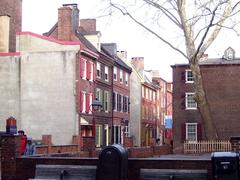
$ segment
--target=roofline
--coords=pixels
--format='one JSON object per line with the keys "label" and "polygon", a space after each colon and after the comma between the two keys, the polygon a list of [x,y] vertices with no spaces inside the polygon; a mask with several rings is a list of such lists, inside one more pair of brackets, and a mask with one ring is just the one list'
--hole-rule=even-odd
{"label": "roofline", "polygon": [[25,32],[17,32],[16,35],[28,35],[32,36],[45,40],[59,44],[64,45],[81,45],[81,43],[76,41],[61,41],[50,37],[37,34],[32,32],[27,31]]}
{"label": "roofline", "polygon": [[[213,64],[198,64],[201,66],[227,66],[240,65],[240,63],[227,63],[223,64],[225,63],[219,64],[215,64],[211,63]],[[184,67],[188,66],[189,68],[189,64],[174,64],[176,65],[171,65],[172,68],[180,67]]]}

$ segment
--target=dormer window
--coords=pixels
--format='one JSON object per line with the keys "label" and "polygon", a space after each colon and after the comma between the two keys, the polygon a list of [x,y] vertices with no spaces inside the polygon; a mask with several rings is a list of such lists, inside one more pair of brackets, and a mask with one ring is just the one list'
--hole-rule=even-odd
{"label": "dormer window", "polygon": [[235,50],[233,48],[229,47],[224,51],[224,59],[228,60],[232,60],[235,59]]}

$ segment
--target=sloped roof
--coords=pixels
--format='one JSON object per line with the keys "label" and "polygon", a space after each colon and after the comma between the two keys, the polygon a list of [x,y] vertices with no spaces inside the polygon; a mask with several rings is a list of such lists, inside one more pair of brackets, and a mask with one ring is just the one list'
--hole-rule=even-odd
{"label": "sloped roof", "polygon": [[101,50],[109,56],[112,57],[112,58],[114,61],[116,63],[122,67],[124,67],[130,74],[132,72],[132,68],[130,67],[122,60],[117,56],[116,55],[112,55],[105,47],[101,45]]}

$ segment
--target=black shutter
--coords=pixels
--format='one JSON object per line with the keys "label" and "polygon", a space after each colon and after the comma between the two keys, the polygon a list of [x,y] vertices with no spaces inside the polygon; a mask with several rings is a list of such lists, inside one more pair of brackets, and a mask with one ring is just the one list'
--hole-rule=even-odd
{"label": "black shutter", "polygon": [[183,143],[186,139],[186,125],[184,122],[181,126],[181,142]]}

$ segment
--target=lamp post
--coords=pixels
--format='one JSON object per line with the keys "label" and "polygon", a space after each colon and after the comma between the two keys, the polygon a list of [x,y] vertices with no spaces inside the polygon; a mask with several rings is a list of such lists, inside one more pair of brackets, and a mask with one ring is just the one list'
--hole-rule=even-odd
{"label": "lamp post", "polygon": [[[94,111],[92,112],[99,110],[101,107],[102,109],[102,103],[96,98],[97,99],[93,100],[92,104],[89,106],[92,106]],[[93,115],[92,123],[93,125],[92,133],[93,137],[95,137],[96,129],[96,124],[94,114]]]}

